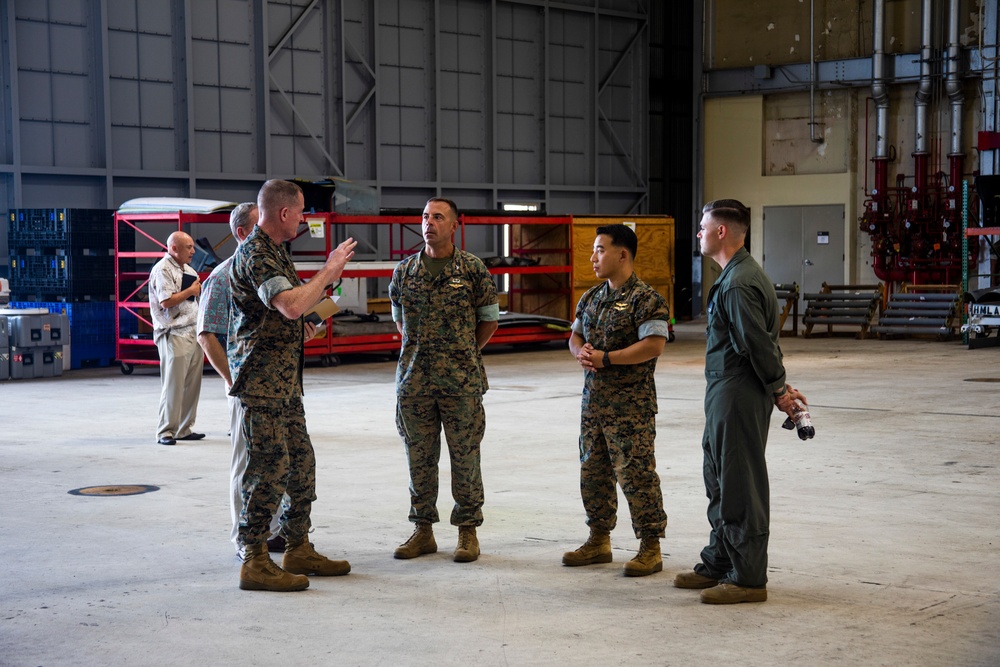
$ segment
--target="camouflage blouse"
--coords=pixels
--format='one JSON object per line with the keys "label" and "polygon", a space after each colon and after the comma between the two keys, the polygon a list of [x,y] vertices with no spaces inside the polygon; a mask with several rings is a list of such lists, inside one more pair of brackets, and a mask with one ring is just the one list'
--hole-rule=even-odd
{"label": "camouflage blouse", "polygon": [[302,396],[303,340],[303,323],[301,318],[289,320],[270,304],[274,296],[301,284],[290,256],[284,246],[276,243],[258,227],[256,227],[234,253],[230,274],[232,292],[227,355],[233,380],[231,395],[286,399]]}
{"label": "camouflage blouse", "polygon": [[[596,349],[610,351],[626,348],[642,339],[652,335],[667,337],[669,333],[669,308],[663,297],[633,273],[620,289],[614,290],[607,281],[588,290],[580,299],[572,329]],[[593,402],[602,407],[609,407],[612,402],[618,401],[623,409],[631,406],[657,411],[654,376],[656,357],[640,364],[613,366],[609,368],[586,372],[583,396],[584,403]]]}
{"label": "camouflage blouse", "polygon": [[480,321],[495,321],[499,319],[499,308],[495,283],[481,260],[474,255],[456,248],[451,262],[436,276],[432,277],[421,261],[422,251],[401,261],[394,271],[389,289],[394,321],[403,323],[403,338],[396,377],[397,394],[402,395],[430,395],[457,396],[482,395],[489,388],[476,335],[476,327]]}

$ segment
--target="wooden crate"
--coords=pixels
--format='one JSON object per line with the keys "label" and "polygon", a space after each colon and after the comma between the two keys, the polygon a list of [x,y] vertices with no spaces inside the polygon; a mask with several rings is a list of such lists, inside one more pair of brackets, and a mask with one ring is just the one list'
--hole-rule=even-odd
{"label": "wooden crate", "polygon": [[674,310],[673,296],[674,274],[674,218],[667,216],[574,216],[572,233],[573,247],[573,312],[583,292],[599,282],[594,273],[590,259],[598,226],[620,223],[634,222],[638,243],[635,271],[638,277],[648,283],[666,299],[673,314]]}
{"label": "wooden crate", "polygon": [[[571,320],[574,304],[570,303],[571,294],[570,287],[571,274],[554,271],[550,273],[517,273],[515,267],[510,276],[511,293],[509,300],[509,308],[514,311]],[[565,223],[541,224],[511,224],[511,251],[514,256],[538,261],[538,266],[570,267],[571,249],[570,225]]]}

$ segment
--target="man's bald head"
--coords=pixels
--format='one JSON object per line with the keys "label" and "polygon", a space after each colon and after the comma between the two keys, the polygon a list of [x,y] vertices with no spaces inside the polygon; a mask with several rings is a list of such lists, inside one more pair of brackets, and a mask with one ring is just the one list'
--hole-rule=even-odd
{"label": "man's bald head", "polygon": [[195,246],[193,238],[188,234],[182,231],[176,231],[171,233],[167,240],[167,247],[168,253],[178,264],[183,265],[190,264],[195,254]]}

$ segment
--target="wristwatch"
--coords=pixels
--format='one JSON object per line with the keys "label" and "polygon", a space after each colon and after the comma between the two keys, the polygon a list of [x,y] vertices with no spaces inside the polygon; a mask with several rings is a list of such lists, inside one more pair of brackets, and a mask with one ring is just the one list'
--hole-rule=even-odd
{"label": "wristwatch", "polygon": [[603,356],[603,366],[604,368],[608,368],[612,366],[609,355],[609,351],[605,350]]}

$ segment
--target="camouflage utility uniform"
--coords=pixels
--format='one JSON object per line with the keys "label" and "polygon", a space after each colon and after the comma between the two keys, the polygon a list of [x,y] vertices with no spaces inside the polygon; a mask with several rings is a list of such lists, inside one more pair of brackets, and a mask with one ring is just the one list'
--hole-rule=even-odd
{"label": "camouflage utility uniform", "polygon": [[302,401],[303,323],[301,318],[289,320],[270,304],[274,296],[301,284],[289,255],[283,245],[276,243],[257,226],[235,252],[231,269],[232,307],[227,352],[233,384],[230,394],[238,398],[243,408],[242,435],[246,443],[248,459],[242,482],[243,505],[239,525],[239,547],[251,547],[267,541],[270,523],[284,492],[290,498],[281,517],[281,533],[289,543],[305,538],[310,527],[311,504],[315,499],[315,455],[306,427]]}
{"label": "camouflage utility uniform", "polygon": [[[617,499],[616,480],[620,484],[628,502],[636,538],[663,537],[667,522],[659,479],[655,469],[654,441],[657,406],[654,373],[657,359],[653,358],[637,365],[620,365],[586,371],[582,402],[580,442],[581,492],[589,528],[609,532],[615,528],[617,519]],[[620,289],[614,290],[607,281],[587,291],[578,304],[572,330],[597,349],[611,351],[623,349],[649,336],[668,336],[669,310],[664,298],[633,273]]]}
{"label": "camouflage utility uniform", "polygon": [[438,467],[443,426],[451,461],[452,495],[455,503],[451,516],[452,525],[480,526],[483,521],[484,492],[480,464],[480,444],[485,431],[485,414],[481,401],[488,384],[476,333],[477,323],[499,319],[499,309],[495,284],[482,260],[456,247],[453,257],[435,277],[425,267],[423,251],[402,261],[395,269],[389,289],[394,321],[402,323],[403,337],[396,377],[397,401],[397,428],[404,444],[409,468],[411,504],[409,521],[437,523]]}
{"label": "camouflage utility uniform", "polygon": [[712,529],[709,545],[701,552],[702,562],[694,568],[698,574],[746,587],[760,587],[766,585],[767,549],[769,534],[769,488],[765,449],[775,394],[785,387],[785,373],[778,341],[779,335],[777,302],[773,285],[762,269],[746,250],[741,248],[727,264],[709,293],[706,362],[707,391],[704,404],[706,423],[703,437],[704,477],[709,504],[708,516]]}

